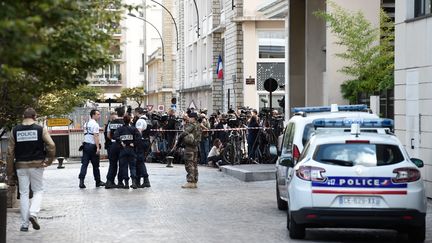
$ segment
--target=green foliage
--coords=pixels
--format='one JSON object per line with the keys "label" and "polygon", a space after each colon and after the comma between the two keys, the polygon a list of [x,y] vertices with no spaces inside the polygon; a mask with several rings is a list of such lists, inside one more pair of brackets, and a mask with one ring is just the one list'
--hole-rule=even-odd
{"label": "green foliage", "polygon": [[394,69],[394,52],[392,43],[394,39],[394,24],[386,13],[382,9],[380,15],[380,28],[374,28],[361,12],[351,13],[332,2],[328,2],[334,11],[330,13],[322,11],[315,12],[315,15],[326,20],[332,31],[338,39],[337,44],[346,47],[346,52],[335,55],[349,62],[349,66],[344,66],[339,71],[345,74],[350,78],[341,85],[342,96],[352,103],[356,102],[357,94],[363,92],[371,94],[393,87],[394,83],[394,79],[393,75]]}
{"label": "green foliage", "polygon": [[[113,6],[120,7],[121,0],[51,0],[25,1],[5,0],[0,2],[0,127],[12,125],[18,121],[25,107],[41,103],[46,105],[46,101],[37,103],[39,98],[61,93],[69,89],[73,89],[79,85],[87,84],[86,80],[89,74],[111,63],[110,48],[114,44],[112,35],[117,28],[121,17],[121,11],[113,11]],[[52,109],[52,113],[62,113],[61,109],[57,112]]]}
{"label": "green foliage", "polygon": [[81,85],[76,88],[72,89],[64,89],[45,94],[38,99],[37,108],[38,106],[38,114],[42,116],[59,116],[67,114],[73,111],[74,107],[83,106],[87,100],[95,101],[103,95],[103,90],[99,88],[86,85]]}
{"label": "green foliage", "polygon": [[134,88],[123,88],[121,91],[121,95],[119,99],[123,101],[124,102],[128,100],[129,98],[129,100],[137,102],[139,108],[144,101],[145,97],[144,92],[144,88],[142,87],[136,87]]}

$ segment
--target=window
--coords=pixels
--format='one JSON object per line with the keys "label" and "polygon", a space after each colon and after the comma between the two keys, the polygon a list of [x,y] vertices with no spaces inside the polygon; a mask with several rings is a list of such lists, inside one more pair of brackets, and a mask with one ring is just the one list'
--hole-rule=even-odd
{"label": "window", "polygon": [[294,123],[290,123],[287,128],[285,132],[284,139],[283,137],[282,153],[287,154],[291,154],[292,152],[293,142],[295,129],[295,125]]}
{"label": "window", "polygon": [[386,144],[366,144],[360,143],[344,144],[325,144],[318,146],[313,159],[316,161],[323,163],[344,166],[348,166],[361,165],[370,167],[394,164],[404,161],[404,158],[398,146]]}
{"label": "window", "polygon": [[278,31],[274,30],[272,31],[258,31],[259,54],[259,58],[284,58],[285,56],[285,40],[284,31]]}
{"label": "window", "polygon": [[431,14],[432,10],[431,12],[432,5],[431,7],[432,1],[432,0],[415,0],[414,13],[414,17],[418,17],[426,15]]}
{"label": "window", "polygon": [[142,52],[141,59],[141,64],[142,64],[140,68],[140,72],[144,72],[145,60],[144,59],[144,55]]}
{"label": "window", "polygon": [[[278,100],[283,98],[285,96],[282,94],[277,94],[273,93],[272,96],[272,108],[273,110],[277,110],[279,113],[280,114],[282,113],[282,109],[279,105]],[[270,99],[269,95],[265,94],[260,94],[259,97],[259,109],[261,112],[262,108],[267,108],[268,110],[270,106],[269,101],[270,103]]]}

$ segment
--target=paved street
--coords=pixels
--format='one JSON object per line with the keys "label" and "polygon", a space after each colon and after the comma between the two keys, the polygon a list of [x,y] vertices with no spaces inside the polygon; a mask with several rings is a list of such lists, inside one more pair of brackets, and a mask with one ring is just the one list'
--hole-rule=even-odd
{"label": "paved street", "polygon": [[[185,173],[183,165],[177,165],[173,168],[167,168],[161,164],[148,164],[152,188],[132,190],[95,188],[90,164],[86,181],[87,189],[79,190],[77,177],[80,164],[66,164],[66,169],[59,170],[53,165],[45,171],[45,192],[43,202],[43,209],[39,215],[39,221],[42,227],[39,232],[30,228],[29,232],[20,232],[19,210],[15,209],[8,209],[7,242],[169,242],[322,242],[386,242],[407,241],[406,236],[400,235],[393,231],[375,230],[345,230],[328,229],[308,230],[306,241],[293,241],[289,239],[286,223],[286,214],[276,208],[274,189],[274,181],[243,182],[212,168],[199,167],[200,177],[198,190],[188,190],[179,188],[185,181]],[[106,175],[108,164],[102,162],[101,171],[102,175]],[[432,242],[432,229],[427,232],[427,242]],[[432,224],[431,207],[428,216],[428,225]]]}

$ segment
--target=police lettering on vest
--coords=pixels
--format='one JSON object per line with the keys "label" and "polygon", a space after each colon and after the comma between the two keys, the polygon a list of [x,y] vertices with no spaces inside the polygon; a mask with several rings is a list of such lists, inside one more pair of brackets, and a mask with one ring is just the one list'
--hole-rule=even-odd
{"label": "police lettering on vest", "polygon": [[35,123],[31,125],[20,125],[16,126],[13,130],[13,135],[16,141],[15,146],[15,157],[16,161],[20,161],[43,160],[45,157],[45,150],[44,143],[42,138],[43,128]]}
{"label": "police lettering on vest", "polygon": [[114,132],[119,128],[124,125],[124,123],[123,119],[117,118],[119,119],[116,119],[110,122],[110,123],[108,127],[110,134],[111,138],[112,137],[114,136]]}

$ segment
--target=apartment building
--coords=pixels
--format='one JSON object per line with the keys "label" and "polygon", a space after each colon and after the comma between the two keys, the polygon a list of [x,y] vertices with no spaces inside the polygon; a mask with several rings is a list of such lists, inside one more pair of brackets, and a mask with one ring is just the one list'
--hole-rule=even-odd
{"label": "apartment building", "polygon": [[[284,59],[283,28],[284,24],[283,19],[277,20],[270,20],[262,16],[257,10],[257,5],[262,1],[256,0],[249,0],[246,5],[242,0],[231,1],[225,0],[199,1],[186,0],[177,0],[179,25],[179,37],[181,45],[178,55],[177,70],[178,82],[176,86],[181,108],[185,109],[192,105],[198,108],[205,108],[212,112],[218,111],[225,112],[230,108],[235,109],[242,106],[248,106],[256,108],[264,105],[258,101],[268,96],[264,90],[263,83],[270,75],[268,68],[283,80]],[[259,38],[268,49],[274,47],[279,53],[268,53],[275,50],[263,50],[260,56],[259,50]],[[222,61],[224,74],[222,78],[216,74],[219,57]],[[274,94],[280,99],[283,95],[283,91],[279,91]]]}
{"label": "apartment building", "polygon": [[[116,102],[116,98],[119,98],[122,88],[144,87],[146,91],[148,84],[147,70],[146,63],[149,55],[161,47],[161,40],[157,31],[162,31],[162,8],[157,4],[149,0],[126,0],[124,3],[137,6],[146,6],[144,11],[132,12],[137,18],[131,16],[125,11],[118,27],[118,31],[112,37],[116,44],[112,47],[113,57],[113,64],[99,70],[95,73],[90,75],[89,79],[91,86],[101,87],[104,92],[104,98],[99,105],[101,107],[108,107],[107,99],[111,99],[111,102]],[[114,103],[110,106],[120,105],[120,103]],[[111,11],[123,11],[118,8]],[[139,18],[143,18],[151,24],[149,24]],[[133,107],[137,104],[130,103]]]}
{"label": "apartment building", "polygon": [[432,157],[432,110],[429,108],[432,107],[432,10],[431,0],[396,0],[395,29],[395,129],[396,135],[400,138],[411,157],[419,158],[424,161],[425,167],[421,170],[425,180],[428,197],[432,197],[432,163],[430,162]]}

